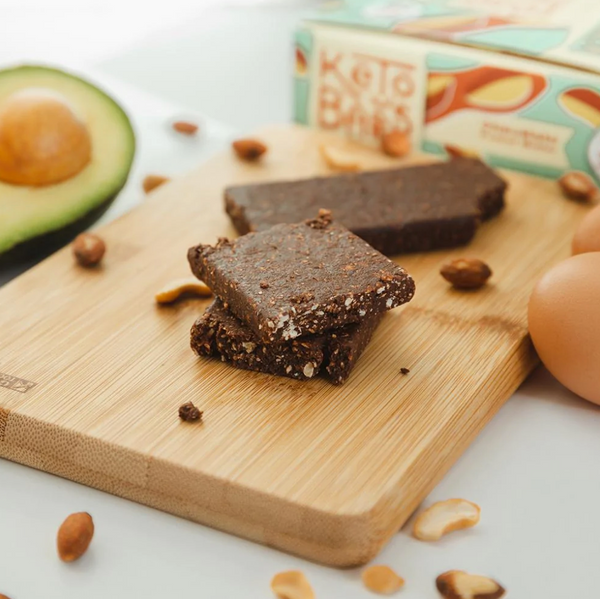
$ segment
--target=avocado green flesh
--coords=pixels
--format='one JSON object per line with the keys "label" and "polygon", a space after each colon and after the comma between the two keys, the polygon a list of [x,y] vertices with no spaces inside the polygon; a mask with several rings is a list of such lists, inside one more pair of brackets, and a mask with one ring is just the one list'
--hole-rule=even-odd
{"label": "avocado green flesh", "polygon": [[86,124],[92,140],[92,160],[82,171],[67,181],[45,187],[30,187],[7,184],[0,181],[0,255],[31,240],[27,245],[34,247],[35,238],[62,230],[79,221],[87,221],[86,216],[101,212],[94,209],[110,202],[126,182],[133,160],[135,149],[135,136],[128,117],[114,101],[98,88],[72,75],[46,67],[24,66],[0,72],[0,103],[15,92],[25,88],[44,88],[53,90],[63,95],[77,114]]}

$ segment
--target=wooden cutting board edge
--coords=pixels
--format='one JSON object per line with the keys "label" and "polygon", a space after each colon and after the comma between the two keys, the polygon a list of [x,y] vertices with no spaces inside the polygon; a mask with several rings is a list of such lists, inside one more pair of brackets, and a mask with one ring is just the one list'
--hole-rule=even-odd
{"label": "wooden cutting board edge", "polygon": [[[31,467],[228,532],[322,563],[337,567],[354,567],[369,563],[410,517],[424,497],[432,490],[467,447],[504,404],[538,363],[527,335],[517,339],[513,331],[506,331],[513,339],[514,350],[498,368],[498,381],[492,392],[486,390],[488,406],[486,413],[467,425],[468,416],[463,415],[466,433],[451,444],[440,435],[426,453],[421,453],[397,484],[371,509],[363,513],[336,514],[284,501],[250,488],[230,488],[226,480],[212,479],[204,474],[187,469],[170,461],[154,458],[84,435],[73,433],[72,447],[81,443],[103,461],[125,460],[143,464],[145,482],[140,485],[60,457],[54,449],[55,438],[65,436],[65,429],[0,408],[0,457]],[[210,504],[215,498],[202,502],[208,488],[221,497],[220,512],[210,509]],[[186,479],[185,493],[173,494],[173,482],[179,482]],[[33,449],[28,439],[42,440],[43,451]],[[403,491],[410,487],[413,500],[405,501]],[[289,529],[298,530],[298,520],[305,535],[296,534]],[[302,527],[302,521],[311,521],[311,527]],[[172,490],[168,494],[159,488]],[[10,442],[11,437],[21,442]]]}

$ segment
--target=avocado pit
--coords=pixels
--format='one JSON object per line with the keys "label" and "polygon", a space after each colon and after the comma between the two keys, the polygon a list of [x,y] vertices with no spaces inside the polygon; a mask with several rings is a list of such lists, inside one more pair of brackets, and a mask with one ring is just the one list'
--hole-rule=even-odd
{"label": "avocado pit", "polygon": [[91,136],[86,125],[77,115],[65,97],[53,90],[41,88],[27,88],[16,92],[6,98],[0,105],[0,181],[11,184],[26,186],[43,186],[55,184],[70,179],[82,171],[91,160],[92,150]]}

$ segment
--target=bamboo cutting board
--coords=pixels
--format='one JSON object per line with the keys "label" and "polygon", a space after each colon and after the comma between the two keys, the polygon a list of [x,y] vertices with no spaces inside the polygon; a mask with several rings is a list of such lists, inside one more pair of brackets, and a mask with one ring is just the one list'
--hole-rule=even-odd
{"label": "bamboo cutting board", "polygon": [[[318,144],[329,136],[292,126],[278,126],[262,133],[271,150],[263,163],[249,166],[224,153],[194,172],[154,192],[145,205],[101,230],[109,249],[102,269],[86,270],[75,267],[67,247],[0,290],[0,456],[331,565],[360,565],[375,556],[532,369],[536,361],[526,333],[526,302],[533,284],[542,271],[568,254],[571,234],[586,208],[560,198],[553,182],[509,173],[508,209],[498,218],[484,224],[470,248],[399,258],[417,282],[417,295],[409,305],[387,315],[349,381],[339,388],[321,380],[301,382],[236,370],[217,361],[198,359],[189,348],[189,327],[209,302],[191,299],[170,307],[157,307],[152,296],[168,281],[188,274],[185,251],[191,245],[234,233],[222,209],[223,186],[246,181],[302,177],[327,172],[318,154]],[[446,259],[471,254],[487,261],[494,270],[493,284],[476,293],[454,292],[437,273]],[[206,412],[203,425],[182,423],[177,416],[178,405],[191,400]],[[354,150],[365,168],[379,168],[399,164],[367,149]]]}

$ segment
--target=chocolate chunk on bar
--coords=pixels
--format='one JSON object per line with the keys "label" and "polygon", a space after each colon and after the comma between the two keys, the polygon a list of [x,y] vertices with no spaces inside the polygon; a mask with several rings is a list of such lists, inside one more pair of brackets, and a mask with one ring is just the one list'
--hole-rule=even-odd
{"label": "chocolate chunk on bar", "polygon": [[263,232],[249,234],[232,241],[221,239],[216,246],[199,245],[189,250],[188,257],[193,273],[205,282],[227,306],[229,310],[243,322],[265,343],[279,343],[310,334],[317,334],[352,323],[358,322],[365,316],[394,308],[410,300],[414,294],[414,281],[404,270],[342,226],[331,222],[329,213],[322,211],[318,218],[301,223],[277,225]]}
{"label": "chocolate chunk on bar", "polygon": [[238,186],[225,189],[225,207],[238,232],[244,234],[253,231],[263,231],[276,224],[299,222],[314,215],[321,208],[329,209],[336,220],[386,255],[439,249],[464,245],[472,239],[480,222],[496,215],[503,209],[506,182],[480,160],[468,158],[457,158],[451,161],[391,170],[358,173],[293,181]]}
{"label": "chocolate chunk on bar", "polygon": [[312,378],[322,371],[334,384],[341,384],[346,380],[382,318],[384,313],[370,315],[357,324],[351,324],[322,335],[310,335],[277,345],[262,343],[252,331],[226,309],[220,300],[216,299],[191,328],[191,347],[198,356],[218,357],[238,368],[304,380]]}

